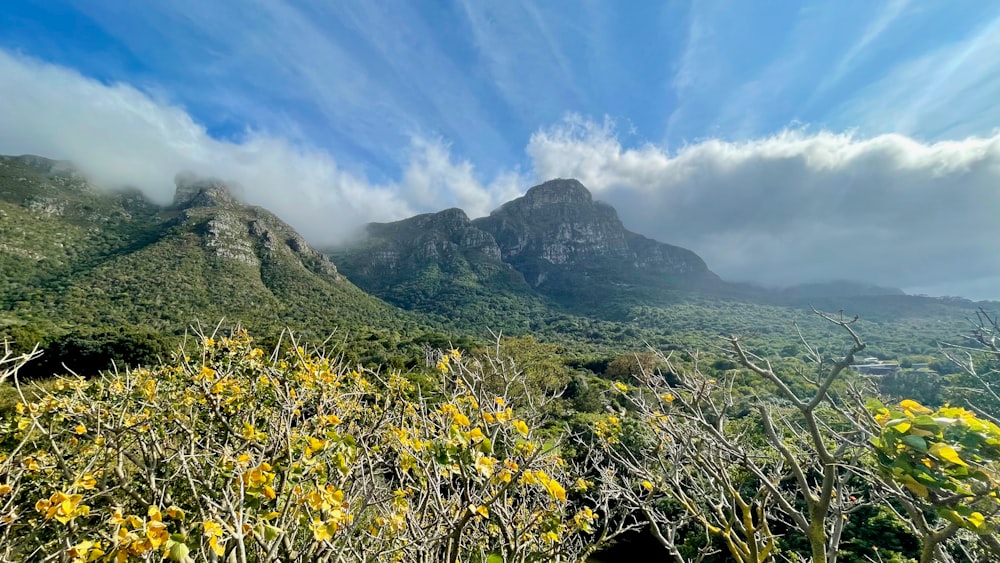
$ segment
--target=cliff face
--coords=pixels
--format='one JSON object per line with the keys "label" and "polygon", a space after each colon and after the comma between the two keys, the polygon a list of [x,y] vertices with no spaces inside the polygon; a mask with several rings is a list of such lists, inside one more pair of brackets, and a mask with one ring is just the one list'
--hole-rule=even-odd
{"label": "cliff face", "polygon": [[247,206],[241,203],[230,186],[216,179],[199,178],[189,174],[179,174],[175,179],[176,191],[172,206],[180,213],[174,224],[180,228],[189,227],[200,233],[205,248],[212,250],[217,257],[255,267],[259,267],[269,261],[294,263],[332,281],[340,281],[342,277],[326,256],[310,247],[296,231],[271,213],[261,208]]}
{"label": "cliff face", "polygon": [[367,275],[380,275],[381,271],[398,272],[400,268],[425,263],[454,260],[468,253],[481,254],[482,258],[499,261],[501,257],[499,247],[491,235],[476,228],[462,210],[454,208],[435,213],[419,215],[405,220],[391,223],[371,223],[366,228],[369,263],[359,265]]}
{"label": "cliff face", "polygon": [[569,283],[576,277],[597,274],[602,278],[626,284],[638,273],[663,275],[664,281],[715,279],[702,259],[689,250],[655,241],[626,230],[613,207],[593,200],[589,191],[579,181],[558,179],[533,187],[522,197],[507,203],[486,217],[472,222],[479,228],[493,235],[500,247],[502,259],[523,273],[533,286],[543,286],[555,277]]}
{"label": "cliff face", "polygon": [[577,180],[553,180],[530,189],[525,196],[507,203],[487,217],[474,221],[477,226],[493,235],[500,246],[503,260],[514,263],[537,259],[544,260],[555,265],[573,265],[599,257],[622,255],[628,252],[624,229],[612,207],[593,201],[590,193]]}
{"label": "cliff face", "polygon": [[417,285],[428,290],[428,283],[418,283],[434,277],[433,291],[446,292],[461,286],[487,287],[500,277],[518,291],[555,297],[591,296],[604,289],[635,284],[685,286],[718,279],[699,257],[689,250],[651,240],[626,230],[613,207],[597,201],[579,181],[558,179],[531,188],[523,197],[510,201],[485,217],[470,221],[464,212],[456,208],[391,223],[367,225],[364,240],[336,251],[336,261],[347,277],[368,291],[407,306],[409,297],[402,294]]}
{"label": "cliff face", "polygon": [[440,212],[420,215],[392,223],[374,223],[367,225],[362,241],[334,251],[334,260],[349,279],[367,291],[400,306],[421,310],[446,311],[452,306],[464,306],[471,296],[483,304],[493,298],[492,294],[514,293],[523,296],[533,294],[520,273],[502,260],[500,247],[492,235],[475,226],[461,209],[448,209]]}

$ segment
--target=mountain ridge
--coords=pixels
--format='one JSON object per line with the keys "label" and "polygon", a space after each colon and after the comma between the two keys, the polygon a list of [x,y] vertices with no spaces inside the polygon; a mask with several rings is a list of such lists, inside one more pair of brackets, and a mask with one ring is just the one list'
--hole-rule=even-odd
{"label": "mountain ridge", "polygon": [[40,318],[56,327],[146,324],[169,330],[182,330],[197,318],[213,324],[223,317],[248,325],[316,330],[321,333],[347,325],[358,326],[375,319],[388,326],[412,326],[416,322],[407,314],[363,292],[342,276],[325,255],[315,250],[292,228],[268,210],[244,204],[232,186],[216,179],[180,174],[175,178],[177,190],[172,204],[163,207],[149,201],[137,190],[111,191],[93,186],[69,164],[38,157],[0,157],[0,213],[6,219],[0,226],[0,267],[6,275],[0,282],[0,324]]}
{"label": "mountain ridge", "polygon": [[[593,199],[591,192],[576,179],[554,179],[530,188],[524,195],[500,206],[488,216],[471,220],[464,211],[454,208],[388,223],[369,223],[362,240],[330,251],[347,277],[368,291],[404,307],[414,304],[397,290],[435,269],[456,274],[456,286],[481,287],[503,272],[508,290],[543,301],[569,302],[577,293],[641,284],[661,284],[665,288],[691,288],[703,282],[714,284],[720,281],[699,256],[689,250],[650,239],[626,229],[612,206]],[[445,280],[432,289],[431,294],[447,292]]]}
{"label": "mountain ridge", "polygon": [[484,217],[473,219],[457,208],[366,226],[366,236],[346,248],[318,250],[269,210],[244,204],[237,187],[215,179],[179,174],[173,203],[154,204],[135,189],[113,191],[90,184],[71,164],[35,157],[0,157],[0,307],[0,334],[6,326],[32,325],[52,334],[80,329],[142,325],[167,333],[180,334],[198,318],[212,325],[222,319],[267,332],[288,327],[322,339],[340,327],[372,338],[366,345],[388,350],[405,342],[400,335],[408,331],[417,350],[423,341],[446,347],[453,337],[492,338],[494,334],[529,334],[594,350],[706,343],[707,335],[768,331],[772,325],[801,320],[811,306],[860,312],[878,324],[880,339],[896,342],[922,328],[955,335],[977,304],[907,296],[862,284],[821,284],[785,292],[720,280],[696,253],[627,231],[613,207],[596,200],[579,181],[559,179],[543,183]]}

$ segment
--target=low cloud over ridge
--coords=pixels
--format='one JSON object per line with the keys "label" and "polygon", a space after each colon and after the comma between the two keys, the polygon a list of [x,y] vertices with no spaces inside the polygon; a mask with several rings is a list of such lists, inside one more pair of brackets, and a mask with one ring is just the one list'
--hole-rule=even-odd
{"label": "low cloud over ridge", "polygon": [[696,250],[724,278],[779,285],[836,279],[855,279],[922,292],[986,298],[1000,298],[1000,135],[926,144],[895,134],[864,139],[848,134],[788,130],[771,137],[742,142],[704,141],[670,152],[651,145],[628,149],[619,141],[613,125],[571,117],[560,124],[536,133],[527,148],[538,176],[577,176],[601,198],[616,206],[627,226],[638,232]]}
{"label": "low cloud over ridge", "polygon": [[99,185],[110,187],[135,186],[160,203],[170,202],[174,191],[173,178],[179,170],[238,183],[246,200],[276,213],[316,244],[327,244],[342,240],[365,222],[400,219],[418,212],[458,205],[474,213],[486,213],[495,205],[494,195],[514,197],[521,182],[514,174],[501,175],[492,186],[484,186],[475,179],[471,163],[452,161],[448,146],[443,141],[413,138],[402,180],[395,183],[378,184],[344,170],[327,151],[293,144],[281,136],[250,130],[236,141],[214,139],[182,109],[126,84],[104,84],[69,69],[0,51],[0,131],[0,154],[35,154],[51,158],[71,160]]}
{"label": "low cloud over ridge", "polygon": [[104,84],[64,68],[0,51],[0,154],[31,153],[74,161],[103,186],[134,185],[162,203],[172,196],[174,175],[182,169],[239,183],[248,202],[269,208],[319,245],[341,240],[364,222],[391,220],[457,205],[477,217],[520,193],[534,182],[555,177],[577,177],[600,198],[616,206],[628,229],[697,251],[723,278],[777,285],[845,278],[895,286],[911,291],[1000,299],[1000,135],[925,144],[897,134],[865,138],[822,131],[789,130],[770,137],[740,142],[705,140],[671,151],[655,145],[630,146],[619,138],[613,124],[572,117],[535,133],[527,146],[529,172],[514,169],[489,180],[479,177],[472,163],[454,157],[446,140],[418,138],[399,150],[404,157],[399,179],[376,183],[348,170],[326,151],[293,143],[275,133],[248,131],[238,140],[216,140],[183,109],[127,84]]}

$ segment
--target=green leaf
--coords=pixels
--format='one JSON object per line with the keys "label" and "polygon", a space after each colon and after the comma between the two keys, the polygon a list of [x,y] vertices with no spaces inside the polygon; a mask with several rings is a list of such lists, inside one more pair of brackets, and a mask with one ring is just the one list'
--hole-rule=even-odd
{"label": "green leaf", "polygon": [[883,403],[877,399],[873,398],[869,398],[871,399],[866,400],[865,405],[869,410],[877,410],[886,409]]}
{"label": "green leaf", "polygon": [[167,558],[171,561],[183,563],[188,560],[190,549],[185,543],[170,540],[168,543],[168,547]]}
{"label": "green leaf", "polygon": [[907,476],[901,480],[904,486],[913,493],[921,498],[928,498],[929,494],[928,488],[911,477]]}
{"label": "green leaf", "polygon": [[503,559],[501,555],[497,553],[490,553],[486,560],[486,563],[504,563]]}
{"label": "green leaf", "polygon": [[479,445],[479,451],[484,454],[491,454],[493,450],[492,442],[488,438],[484,438]]}
{"label": "green leaf", "polygon": [[278,537],[283,531],[281,528],[271,525],[266,525],[263,527],[264,537],[266,541],[272,541]]}
{"label": "green leaf", "polygon": [[965,524],[965,521],[961,515],[954,510],[946,508],[939,508],[938,513],[941,517],[950,522],[961,526]]}
{"label": "green leaf", "polygon": [[900,440],[905,444],[910,447],[922,453],[928,453],[928,447],[926,441],[922,438],[918,436],[912,435],[906,435]]}

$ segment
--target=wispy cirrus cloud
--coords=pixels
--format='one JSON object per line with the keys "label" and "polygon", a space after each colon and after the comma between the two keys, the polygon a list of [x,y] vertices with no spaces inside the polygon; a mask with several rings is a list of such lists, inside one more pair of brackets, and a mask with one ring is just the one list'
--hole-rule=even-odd
{"label": "wispy cirrus cloud", "polygon": [[[831,86],[841,80],[854,69],[858,61],[864,57],[873,55],[870,48],[886,30],[901,17],[906,9],[910,4],[910,0],[891,0],[883,5],[882,10],[876,13],[868,23],[857,40],[848,47],[816,87],[813,97],[824,92]],[[810,105],[808,100],[805,105]]]}
{"label": "wispy cirrus cloud", "polygon": [[456,59],[455,45],[435,30],[413,6],[404,3],[389,10],[371,3],[290,2],[286,1],[213,2],[179,1],[136,5],[78,2],[76,6],[134,52],[152,54],[148,62],[156,73],[157,86],[169,89],[173,98],[210,122],[232,123],[235,128],[244,123],[329,148],[376,174],[404,166],[399,157],[411,136],[444,136],[458,142],[480,161],[511,158],[508,141],[499,134],[495,114],[483,106]]}
{"label": "wispy cirrus cloud", "polygon": [[720,5],[711,1],[689,5],[684,28],[686,44],[679,54],[670,86],[678,98],[662,137],[671,146],[712,137],[739,140],[771,134],[797,122],[841,130],[857,128],[870,134],[899,132],[925,139],[942,139],[973,134],[988,134],[997,123],[994,105],[986,102],[1000,94],[995,53],[1000,6],[979,3],[957,11],[953,4],[934,1],[918,3],[898,0],[887,3],[854,2],[833,4],[792,2],[762,18],[757,4]]}
{"label": "wispy cirrus cloud", "polygon": [[972,34],[890,67],[880,79],[859,90],[856,96],[846,101],[836,110],[841,122],[856,123],[867,131],[891,131],[928,138],[951,138],[984,132],[1000,126],[1000,107],[995,103],[1000,91],[1000,59],[996,55],[1000,50],[1000,13],[985,22]]}
{"label": "wispy cirrus cloud", "polygon": [[[459,7],[471,44],[475,46],[478,60],[487,74],[489,82],[503,101],[504,109],[527,130],[553,112],[560,112],[585,107],[587,94],[578,84],[579,71],[573,66],[584,61],[570,59],[566,44],[574,40],[574,34],[569,34],[561,27],[570,25],[574,17],[564,18],[567,14],[553,14],[545,5],[521,0],[499,3],[485,3],[472,0],[459,0]],[[538,87],[545,87],[548,91],[540,92]]]}

